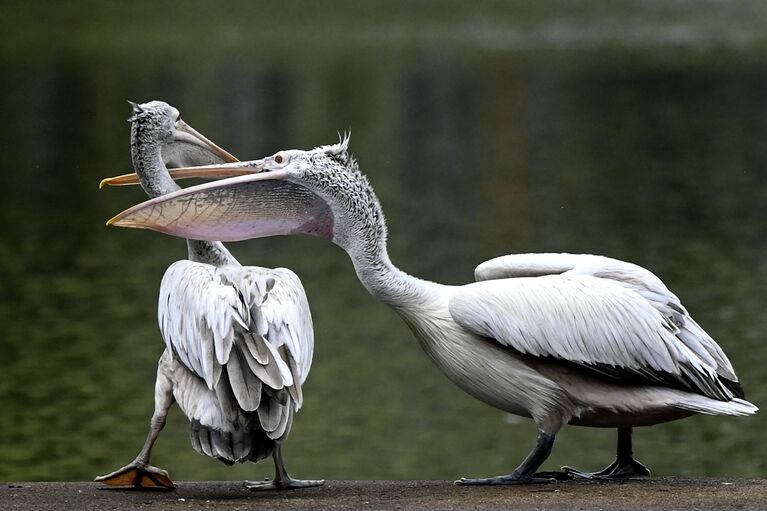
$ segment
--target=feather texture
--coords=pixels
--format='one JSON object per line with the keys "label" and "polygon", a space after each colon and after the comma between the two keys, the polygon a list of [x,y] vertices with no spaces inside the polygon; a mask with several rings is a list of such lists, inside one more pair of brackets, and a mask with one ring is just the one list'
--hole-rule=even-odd
{"label": "feather texture", "polygon": [[[392,264],[387,251],[387,230],[381,206],[369,182],[348,152],[348,140],[311,151],[287,150],[288,162],[267,159],[242,163],[242,167],[257,166],[262,170],[258,175],[223,180],[194,187],[138,205],[113,218],[112,225],[138,226],[202,240],[254,238],[282,234],[319,234],[342,247],[350,257],[361,282],[370,293],[395,309],[415,334],[425,352],[451,381],[473,396],[510,413],[532,417],[541,433],[552,437],[568,422],[597,427],[624,427],[645,426],[682,418],[695,412],[738,415],[755,413],[756,407],[736,397],[742,392],[728,360],[713,340],[691,319],[676,297],[650,272],[627,263],[589,255],[545,254],[508,256],[483,263],[476,271],[477,283],[461,286],[445,286],[409,276]],[[303,374],[305,347],[296,347],[291,330],[299,324],[288,319],[285,327],[272,329],[274,311],[264,310],[267,333],[258,332],[277,348],[293,374]],[[300,213],[312,212],[305,225],[275,223],[274,209],[261,207],[264,201],[272,201],[280,186],[271,180],[295,185],[290,195],[301,204]],[[272,408],[272,400],[282,392],[294,399],[300,389],[266,389],[262,391],[271,399],[259,419],[277,434],[283,417],[281,408]]]}
{"label": "feather texture", "polygon": [[715,399],[726,400],[742,396],[732,366],[720,348],[689,315],[676,296],[652,273],[636,265],[600,256],[561,254],[522,254],[499,257],[481,264],[474,273],[480,282],[465,286],[450,300],[450,312],[458,323],[473,332],[530,355],[555,358],[577,363],[614,378],[665,384],[697,392]]}
{"label": "feather texture", "polygon": [[[186,239],[189,259],[172,264],[162,279],[158,307],[158,320],[166,347],[159,363],[155,402],[167,406],[169,390],[190,421],[191,442],[197,451],[227,463],[259,460],[271,454],[276,441],[283,441],[289,432],[291,411],[301,407],[300,392],[295,392],[305,381],[311,362],[313,347],[313,332],[308,304],[300,280],[291,271],[241,266],[221,242]],[[132,103],[131,132],[131,152],[133,164],[142,187],[151,198],[172,195],[180,190],[166,166],[203,165],[238,160],[183,122],[177,109],[161,101],[139,104]],[[287,224],[300,226],[315,213],[327,213],[327,205],[317,202],[311,211],[306,206],[316,197],[304,189],[283,182],[264,186],[276,193],[256,204],[258,210],[298,215]],[[283,228],[285,223],[275,217],[273,228]],[[268,433],[261,422],[264,416]]]}
{"label": "feather texture", "polygon": [[[233,266],[216,266],[182,259],[169,267],[161,283],[158,313],[160,328],[166,344],[166,363],[175,377],[177,401],[192,422],[191,436],[195,449],[204,454],[229,462],[252,460],[272,451],[252,444],[253,427],[262,432],[264,441],[272,442],[287,435],[293,414],[302,406],[301,387],[307,377],[313,354],[313,332],[308,302],[298,278],[289,270]],[[251,449],[258,449],[261,454],[251,453]]]}

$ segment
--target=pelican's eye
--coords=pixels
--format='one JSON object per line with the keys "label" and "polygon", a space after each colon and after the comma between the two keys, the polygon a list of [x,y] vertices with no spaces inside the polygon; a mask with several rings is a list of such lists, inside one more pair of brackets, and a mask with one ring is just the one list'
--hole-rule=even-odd
{"label": "pelican's eye", "polygon": [[276,153],[272,158],[272,161],[278,166],[283,166],[287,164],[289,160],[289,154],[288,154],[284,152],[278,152],[280,153]]}

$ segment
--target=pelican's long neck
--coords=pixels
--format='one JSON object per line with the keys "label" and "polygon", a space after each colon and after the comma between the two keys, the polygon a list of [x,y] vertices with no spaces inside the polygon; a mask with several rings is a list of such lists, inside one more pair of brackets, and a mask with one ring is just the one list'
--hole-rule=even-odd
{"label": "pelican's long neck", "polygon": [[[171,177],[165,164],[162,159],[161,144],[156,142],[136,143],[135,131],[131,148],[133,164],[141,185],[145,192],[152,198],[168,194],[181,189]],[[193,240],[187,239],[188,254],[189,260],[211,264],[218,266],[229,264],[238,264],[238,262],[222,243]]]}
{"label": "pelican's long neck", "polygon": [[351,236],[343,236],[341,243],[351,258],[360,281],[372,295],[404,314],[425,307],[437,300],[446,286],[414,277],[399,269],[391,262],[387,248],[387,230],[380,204],[371,189],[369,214],[356,217],[352,224]]}
{"label": "pelican's long neck", "polygon": [[132,159],[135,170],[139,178],[142,187],[149,197],[154,198],[168,194],[180,190],[180,188],[171,177],[162,159],[161,144],[156,142],[150,142],[146,143],[136,143],[132,144]]}
{"label": "pelican's long neck", "polygon": [[387,252],[385,239],[380,239],[374,244],[363,244],[356,250],[348,251],[360,281],[371,294],[383,302],[403,312],[413,308],[424,307],[437,298],[439,289],[443,287],[439,284],[414,277],[401,270],[392,263]]}

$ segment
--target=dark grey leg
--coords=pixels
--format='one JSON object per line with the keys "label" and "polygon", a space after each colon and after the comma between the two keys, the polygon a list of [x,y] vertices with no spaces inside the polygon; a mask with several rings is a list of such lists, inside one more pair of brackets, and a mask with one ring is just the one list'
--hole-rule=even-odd
{"label": "dark grey leg", "polygon": [[259,481],[246,481],[246,487],[251,490],[256,491],[293,489],[317,486],[324,484],[324,480],[301,480],[293,479],[288,473],[285,467],[280,444],[276,444],[273,453],[273,458],[275,466],[275,476],[273,480]]}
{"label": "dark grey leg", "polygon": [[562,470],[574,478],[591,479],[622,479],[649,476],[651,472],[643,464],[633,458],[632,441],[632,428],[619,428],[618,432],[617,453],[615,461],[603,470],[592,473],[585,472],[569,467],[562,467]]}
{"label": "dark grey leg", "polygon": [[134,460],[129,464],[109,474],[98,476],[94,480],[108,485],[121,486],[132,486],[136,488],[151,488],[172,489],[176,487],[166,471],[149,464],[152,448],[165,424],[168,411],[174,400],[172,394],[172,384],[159,370],[155,388],[155,409],[150,424],[150,428],[144,446]]}
{"label": "dark grey leg", "polygon": [[530,453],[524,460],[511,474],[487,478],[473,479],[462,478],[454,482],[459,485],[509,485],[551,482],[551,478],[544,478],[535,473],[540,466],[549,456],[552,450],[555,437],[543,432],[539,432],[535,448]]}

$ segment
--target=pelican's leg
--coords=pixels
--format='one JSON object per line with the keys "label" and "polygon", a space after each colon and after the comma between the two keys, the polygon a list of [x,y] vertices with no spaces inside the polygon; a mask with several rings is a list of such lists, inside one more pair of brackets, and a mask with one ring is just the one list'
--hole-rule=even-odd
{"label": "pelican's leg", "polygon": [[281,445],[277,443],[272,454],[275,466],[275,476],[273,480],[257,481],[245,481],[246,486],[249,490],[256,491],[293,489],[310,487],[323,485],[325,480],[301,480],[293,479],[288,473],[284,465],[281,450]]}
{"label": "pelican's leg", "polygon": [[95,481],[114,486],[132,486],[136,488],[155,488],[171,490],[176,487],[166,471],[149,464],[152,448],[165,424],[168,411],[174,401],[171,383],[159,368],[155,389],[155,409],[150,422],[150,429],[143,448],[131,463],[109,474],[96,477]]}
{"label": "pelican's leg", "polygon": [[590,473],[580,471],[571,467],[562,467],[563,470],[574,478],[593,479],[620,479],[649,476],[650,472],[643,464],[633,458],[632,441],[632,428],[618,428],[618,435],[617,454],[614,462],[604,469],[598,472]]}
{"label": "pelican's leg", "polygon": [[525,459],[511,474],[487,478],[473,479],[462,478],[454,482],[459,485],[506,485],[540,483],[548,483],[552,481],[550,473],[540,474],[536,474],[536,471],[545,460],[549,457],[556,436],[539,431],[535,448],[531,452]]}

